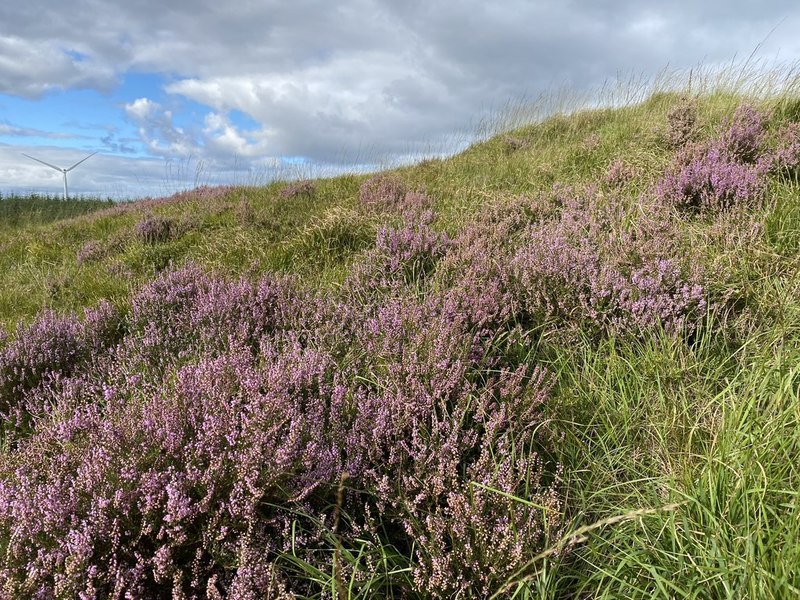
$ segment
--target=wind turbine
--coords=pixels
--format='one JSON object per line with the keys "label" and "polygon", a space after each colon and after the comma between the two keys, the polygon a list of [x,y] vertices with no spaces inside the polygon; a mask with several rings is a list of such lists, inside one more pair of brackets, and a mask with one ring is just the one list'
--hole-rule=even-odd
{"label": "wind turbine", "polygon": [[66,168],[58,167],[39,159],[24,153],[22,154],[29,158],[54,169],[63,173],[64,197],[65,202],[68,198],[67,173],[72,170],[92,156],[98,153],[94,152],[87,156],[70,167]]}

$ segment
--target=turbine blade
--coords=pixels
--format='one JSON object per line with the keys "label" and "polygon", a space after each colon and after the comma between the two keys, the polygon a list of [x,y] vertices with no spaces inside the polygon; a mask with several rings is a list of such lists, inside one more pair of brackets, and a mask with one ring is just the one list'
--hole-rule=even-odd
{"label": "turbine blade", "polygon": [[65,170],[66,172],[70,171],[92,156],[93,156],[98,153],[97,152],[93,152],[93,153],[87,156],[81,160]]}
{"label": "turbine blade", "polygon": [[63,173],[63,169],[61,168],[34,157],[24,153],[21,153],[25,156],[40,163],[50,167]]}

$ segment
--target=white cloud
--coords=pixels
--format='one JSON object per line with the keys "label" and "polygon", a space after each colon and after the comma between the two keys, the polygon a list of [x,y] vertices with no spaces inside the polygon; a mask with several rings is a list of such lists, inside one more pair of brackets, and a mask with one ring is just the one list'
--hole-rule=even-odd
{"label": "white cloud", "polygon": [[203,130],[205,147],[210,149],[214,154],[248,158],[263,156],[268,153],[268,145],[262,133],[260,133],[261,140],[255,140],[240,132],[225,115],[211,112],[205,116],[205,126]]}
{"label": "white cloud", "polygon": [[138,98],[133,102],[125,105],[124,109],[129,118],[137,125],[140,138],[152,155],[167,157],[188,157],[196,154],[197,146],[193,136],[174,124],[172,111],[165,109],[162,105],[147,98]]}
{"label": "white cloud", "polygon": [[463,108],[459,109],[459,98],[446,86],[416,66],[410,57],[374,52],[366,55],[334,58],[324,66],[315,65],[290,73],[180,80],[167,86],[167,91],[211,107],[219,114],[237,109],[261,125],[260,138],[269,141],[268,152],[277,155],[299,155],[318,160],[349,159],[360,149],[371,146],[381,153],[393,153],[415,143],[428,143],[443,130],[452,131],[470,117]]}
{"label": "white cloud", "polygon": [[160,105],[146,98],[139,98],[134,101],[125,105],[124,108],[129,117],[130,117],[136,121],[145,121],[160,109]]}

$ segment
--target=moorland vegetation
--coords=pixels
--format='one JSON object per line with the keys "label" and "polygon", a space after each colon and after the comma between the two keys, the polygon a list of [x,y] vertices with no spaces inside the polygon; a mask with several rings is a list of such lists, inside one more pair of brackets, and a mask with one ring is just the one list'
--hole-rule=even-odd
{"label": "moorland vegetation", "polygon": [[800,596],[800,99],[792,73],[783,73],[778,87],[773,79],[651,93],[643,101],[573,112],[507,128],[455,156],[379,173],[258,186],[208,188],[113,206],[68,203],[37,211],[0,199],[0,210],[16,216],[0,224],[0,598],[784,598]]}

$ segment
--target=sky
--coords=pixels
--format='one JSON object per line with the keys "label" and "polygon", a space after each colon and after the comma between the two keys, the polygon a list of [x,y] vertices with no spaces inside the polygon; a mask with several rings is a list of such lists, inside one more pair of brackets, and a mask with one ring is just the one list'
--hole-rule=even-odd
{"label": "sky", "polygon": [[69,173],[70,193],[128,198],[165,195],[198,185],[259,184],[277,178],[285,179],[367,170],[455,152],[475,139],[485,123],[554,89],[593,90],[607,82],[654,78],[665,70],[709,69],[744,62],[755,51],[758,65],[792,64],[800,59],[800,7],[795,0],[462,0],[126,0],[29,0],[0,2],[0,193],[62,193],[62,174],[21,155],[25,153],[66,168],[93,152],[98,153]]}

